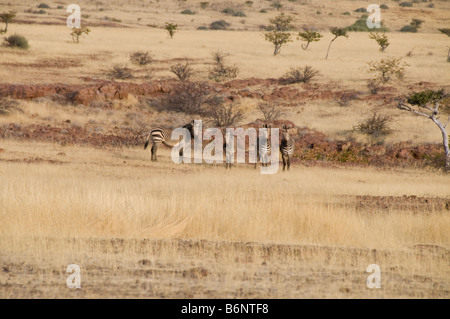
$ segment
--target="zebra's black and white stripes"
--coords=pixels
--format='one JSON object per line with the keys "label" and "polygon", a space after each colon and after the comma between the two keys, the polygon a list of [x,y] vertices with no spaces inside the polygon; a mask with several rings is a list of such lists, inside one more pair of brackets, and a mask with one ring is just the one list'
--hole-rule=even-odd
{"label": "zebra's black and white stripes", "polygon": [[261,127],[264,129],[262,135],[259,140],[257,158],[255,164],[255,169],[257,166],[258,160],[260,160],[262,166],[268,166],[269,160],[269,155],[271,152],[271,138],[270,140],[271,132],[271,125],[265,124],[264,123]]}
{"label": "zebra's black and white stripes", "polygon": [[[146,149],[151,141],[152,145],[151,152],[151,161],[157,161],[157,150],[160,145],[163,144],[169,147],[174,147],[166,141],[170,140],[171,130],[166,129],[164,128],[159,127],[152,129],[149,133],[147,137],[144,145],[144,149]],[[194,120],[182,127],[188,129],[191,135],[191,139],[194,135],[193,129],[194,127]],[[179,156],[182,157],[183,155],[183,149],[180,149]]]}
{"label": "zebra's black and white stripes", "polygon": [[290,136],[290,133],[291,125],[287,126],[283,123],[282,130],[282,134],[280,146],[280,151],[282,155],[283,165],[283,172],[285,169],[287,164],[288,171],[290,169],[291,159],[294,153],[295,149],[295,143],[294,139]]}

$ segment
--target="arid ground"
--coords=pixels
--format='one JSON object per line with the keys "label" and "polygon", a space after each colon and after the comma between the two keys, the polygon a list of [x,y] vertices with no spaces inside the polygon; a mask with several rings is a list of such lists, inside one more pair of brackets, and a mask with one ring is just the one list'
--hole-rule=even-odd
{"label": "arid ground", "polygon": [[[450,176],[443,171],[442,135],[431,121],[397,109],[397,101],[415,91],[450,89],[449,37],[437,30],[450,27],[450,1],[412,1],[413,7],[400,7],[398,1],[386,0],[381,15],[391,44],[383,53],[366,32],[351,32],[333,42],[328,59],[324,58],[332,36],[329,27],[345,27],[354,23],[363,13],[354,11],[370,4],[364,1],[207,1],[79,1],[83,23],[92,31],[74,44],[67,26],[67,4],[60,2],[41,2],[21,0],[0,3],[0,12],[17,11],[16,17],[3,37],[18,33],[29,40],[27,51],[0,45],[0,298],[403,298],[450,298]],[[164,108],[164,99],[174,93],[180,82],[169,68],[178,63],[189,63],[195,72],[189,82],[201,83],[207,91],[227,97],[244,115],[234,127],[258,127],[265,121],[258,107],[262,102],[274,104],[283,113],[272,125],[292,124],[296,149],[290,171],[265,176],[251,164],[234,164],[230,171],[222,164],[174,164],[169,146],[158,149],[158,162],[150,162],[150,151],[143,148],[146,135],[155,125],[175,129],[195,118],[205,120],[205,126],[213,126],[205,116]],[[283,46],[280,54],[273,56],[273,46],[263,38],[269,19],[282,13],[294,16],[294,41]],[[408,63],[404,79],[391,81],[371,90],[368,62],[393,57]],[[240,69],[236,78],[215,82],[208,77],[213,64],[211,53],[218,50],[227,53],[226,63]],[[390,134],[373,137],[354,129],[375,111],[389,117]],[[286,84],[282,77],[290,68],[310,66],[321,74],[308,83]],[[324,37],[304,51],[295,36],[305,26],[317,29]],[[381,267],[381,288],[368,289],[366,268],[373,263]],[[67,288],[68,265],[80,265],[81,289]],[[130,53],[147,50],[152,58],[148,65],[132,64]],[[425,20],[416,34],[398,31],[416,17]],[[113,79],[110,72],[114,66],[123,67],[133,75],[127,79]],[[220,19],[229,23],[225,30],[210,30],[210,24]],[[172,39],[164,28],[166,21],[179,25]],[[450,110],[443,107],[441,117],[444,122]]]}

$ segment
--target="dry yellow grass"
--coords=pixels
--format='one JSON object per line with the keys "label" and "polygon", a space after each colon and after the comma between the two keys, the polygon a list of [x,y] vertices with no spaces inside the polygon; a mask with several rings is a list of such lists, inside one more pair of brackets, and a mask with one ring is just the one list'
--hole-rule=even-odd
{"label": "dry yellow grass", "polygon": [[[366,211],[358,210],[346,195],[398,196],[407,195],[449,197],[448,177],[435,173],[413,170],[333,169],[294,167],[291,174],[263,175],[248,166],[235,167],[231,172],[218,165],[175,165],[170,161],[168,149],[161,152],[160,163],[148,162],[148,153],[140,149],[131,149],[103,151],[80,147],[63,147],[50,144],[4,142],[2,147],[0,175],[1,229],[0,254],[4,267],[28,274],[25,278],[35,283],[27,288],[26,282],[7,276],[12,270],[0,273],[0,279],[5,286],[1,291],[2,297],[58,297],[71,295],[64,287],[64,269],[70,263],[77,263],[89,270],[83,280],[88,288],[79,297],[115,296],[110,285],[125,285],[125,290],[119,296],[204,297],[209,295],[192,287],[199,283],[211,290],[212,297],[234,296],[240,286],[242,295],[265,297],[411,297],[448,297],[449,279],[448,260],[450,218],[446,210],[415,213],[393,209],[387,212],[379,210]],[[392,282],[384,282],[384,291],[371,294],[365,286],[365,266],[378,261]],[[174,282],[176,288],[164,285],[151,291],[129,286],[124,283],[145,280],[139,273],[139,260],[150,259],[153,281]],[[310,273],[316,282],[290,287],[289,281],[303,282],[305,274],[291,274],[300,260],[301,270]],[[410,285],[418,285],[416,291],[407,292],[396,276],[416,278]],[[276,282],[258,279],[267,267],[278,273]],[[419,246],[431,247],[423,262],[417,259]],[[421,286],[422,275],[440,287]],[[227,279],[223,289],[216,290],[224,275]],[[193,247],[207,245],[202,254]],[[20,262],[35,269],[27,273]],[[255,282],[262,286],[260,292],[250,285]],[[375,257],[371,252],[375,250],[381,254]],[[298,261],[296,254],[306,254]],[[114,272],[118,272],[111,278],[105,276]],[[101,286],[102,279],[110,282]],[[41,292],[33,294],[33,287]]]}

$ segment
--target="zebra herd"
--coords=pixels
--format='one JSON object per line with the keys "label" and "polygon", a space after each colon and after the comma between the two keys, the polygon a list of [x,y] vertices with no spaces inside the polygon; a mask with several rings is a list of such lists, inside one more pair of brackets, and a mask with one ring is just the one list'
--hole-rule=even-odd
{"label": "zebra herd", "polygon": [[[283,171],[287,168],[289,171],[292,159],[295,149],[295,139],[289,134],[293,126],[283,124],[281,130],[281,141],[279,150],[282,156],[283,166]],[[169,131],[163,128],[159,127],[152,129],[147,136],[144,146],[145,150],[151,142],[152,143],[151,152],[151,161],[157,161],[157,150],[160,145],[163,144],[169,147],[173,147],[174,146],[167,142],[170,138]],[[271,139],[269,138],[271,133],[271,125],[263,123],[261,128],[265,128],[263,138],[264,143],[261,143],[257,149],[257,157],[260,161],[262,166],[268,166],[268,157],[271,152]],[[226,152],[226,146],[229,145],[230,134],[223,129],[222,132],[224,133],[225,139],[223,145],[223,150],[228,157],[231,154]],[[190,132],[191,138],[194,138],[194,119],[191,122],[182,126]],[[226,169],[231,168],[231,162],[227,157],[226,164]],[[179,156],[183,157],[183,149],[180,149]],[[258,159],[255,163],[255,169],[257,166]]]}

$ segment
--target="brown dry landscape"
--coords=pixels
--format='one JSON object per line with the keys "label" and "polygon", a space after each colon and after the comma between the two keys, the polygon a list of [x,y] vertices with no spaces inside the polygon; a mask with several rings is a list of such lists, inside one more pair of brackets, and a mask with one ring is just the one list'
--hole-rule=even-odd
{"label": "brown dry landscape", "polygon": [[[350,32],[332,43],[328,59],[324,59],[332,37],[329,28],[350,26],[365,13],[355,11],[371,3],[357,0],[202,1],[78,0],[83,24],[91,30],[75,44],[66,25],[68,3],[19,0],[0,2],[0,13],[15,11],[17,15],[2,38],[17,34],[28,39],[28,50],[1,45],[0,54],[0,298],[181,298],[248,298],[289,299],[314,298],[450,298],[450,178],[443,168],[444,156],[441,131],[430,120],[398,109],[398,100],[423,90],[450,90],[449,37],[437,29],[450,27],[450,0],[411,1],[412,7],[400,6],[400,1],[384,0],[381,16],[390,44],[383,53],[368,32]],[[188,84],[198,84],[196,93],[220,96],[242,116],[232,127],[260,127],[265,120],[258,106],[269,105],[283,114],[269,123],[275,128],[289,123],[296,146],[290,170],[266,176],[251,164],[234,164],[230,171],[222,163],[174,164],[170,147],[159,147],[157,163],[150,160],[150,150],[143,147],[147,133],[158,125],[172,130],[196,119],[203,119],[205,127],[215,127],[208,115],[168,107],[167,101],[190,90]],[[270,19],[282,14],[293,17],[292,42],[283,45],[280,54],[273,55],[273,45],[264,38]],[[404,77],[375,86],[367,63],[395,57],[406,63]],[[212,52],[225,52],[225,63],[238,69],[237,75],[217,82],[209,76],[214,64]],[[357,129],[372,113],[388,118],[389,133],[372,137]],[[287,83],[285,75],[291,68],[310,66],[320,74],[307,83]],[[324,37],[303,50],[296,35],[305,27],[316,29]],[[81,288],[67,288],[68,265],[80,265]],[[380,265],[381,288],[367,287],[368,265]],[[183,84],[170,70],[173,65],[190,65],[194,75]],[[132,62],[129,56],[136,52],[148,52],[152,60],[144,66]],[[399,31],[417,17],[424,21],[416,33]],[[172,39],[164,28],[167,21],[178,25]],[[114,66],[130,75],[125,80],[113,76]],[[444,104],[440,114],[443,123],[450,114],[450,106]],[[224,20],[225,30],[212,30],[211,23]]]}

